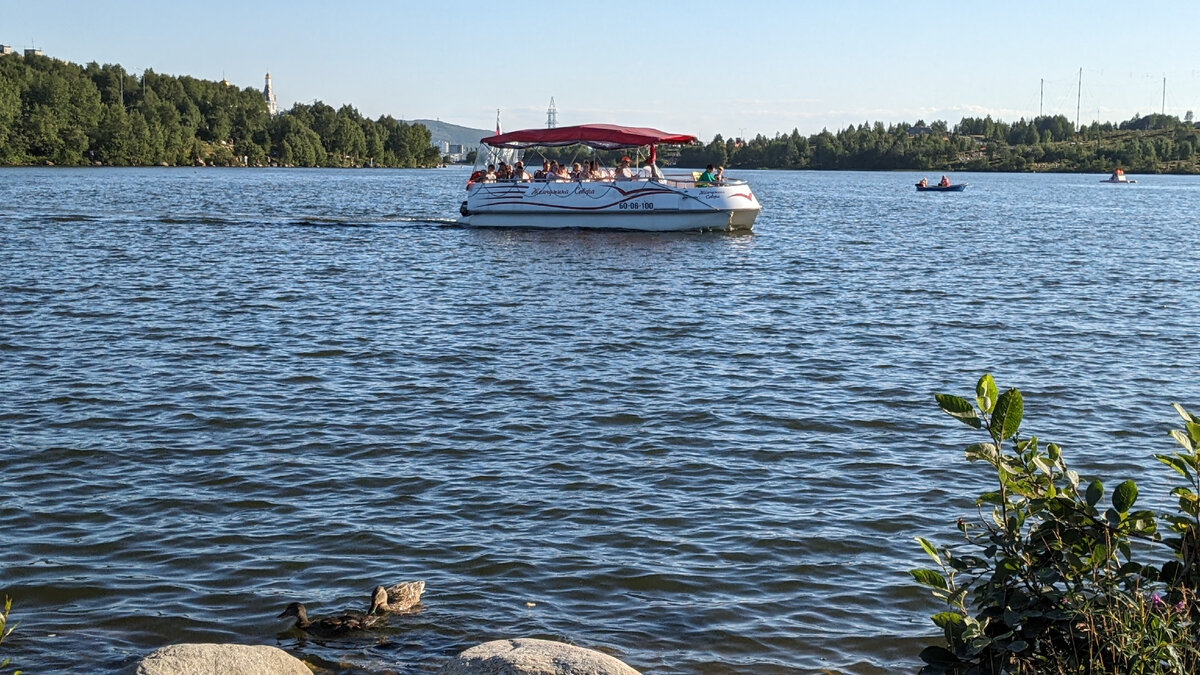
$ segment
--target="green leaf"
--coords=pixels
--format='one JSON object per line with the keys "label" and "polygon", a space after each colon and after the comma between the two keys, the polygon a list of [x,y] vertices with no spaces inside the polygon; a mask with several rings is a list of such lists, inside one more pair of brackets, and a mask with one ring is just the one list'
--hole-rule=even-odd
{"label": "green leaf", "polygon": [[980,411],[986,414],[990,414],[996,403],[998,392],[993,378],[991,374],[984,374],[977,383],[976,390],[976,401]]}
{"label": "green leaf", "polygon": [[1095,507],[1102,497],[1104,490],[1102,482],[1100,480],[1096,480],[1088,485],[1085,496],[1088,506]]}
{"label": "green leaf", "polygon": [[1172,405],[1185,422],[1195,422],[1200,421],[1186,410],[1183,406],[1178,403],[1173,403]]}
{"label": "green leaf", "polygon": [[1189,471],[1187,464],[1177,457],[1173,455],[1155,455],[1156,459],[1170,467],[1185,478],[1190,478]]}
{"label": "green leaf", "polygon": [[1024,641],[1020,640],[1015,640],[1007,645],[1007,650],[1014,652],[1020,652],[1024,650],[1028,647],[1028,643]]}
{"label": "green leaf", "polygon": [[1193,421],[1185,424],[1188,436],[1194,446],[1200,445],[1200,423]]}
{"label": "green leaf", "polygon": [[1047,476],[1053,476],[1053,469],[1045,460],[1040,457],[1034,457],[1032,461],[1033,463],[1041,472]]}
{"label": "green leaf", "polygon": [[977,653],[989,646],[992,642],[991,638],[984,636],[983,636],[972,639],[970,643],[971,650]]}
{"label": "green leaf", "polygon": [[963,616],[956,612],[941,612],[931,616],[932,621],[940,628],[944,630],[949,626],[961,625],[963,622]]}
{"label": "green leaf", "polygon": [[1023,399],[1018,389],[1010,388],[998,397],[992,415],[990,424],[988,429],[993,437],[999,440],[1005,440],[1016,435],[1021,422],[1023,411]]}
{"label": "green leaf", "polygon": [[996,445],[991,443],[979,443],[968,446],[965,450],[966,459],[969,461],[977,461],[982,460],[994,464],[996,460],[998,451]]}
{"label": "green leaf", "polygon": [[977,429],[981,428],[982,424],[973,406],[965,399],[960,397],[947,394],[935,394],[935,398],[943,411],[970,426]]}
{"label": "green leaf", "polygon": [[1119,514],[1126,514],[1136,501],[1138,496],[1138,490],[1136,484],[1133,480],[1126,480],[1117,486],[1113,493],[1112,500],[1113,507]]}
{"label": "green leaf", "polygon": [[928,587],[947,590],[947,582],[940,574],[932,570],[924,569],[914,569],[909,572],[918,583]]}
{"label": "green leaf", "polygon": [[920,652],[919,657],[923,662],[931,666],[946,668],[955,666],[960,663],[954,653],[943,647],[937,646],[930,646],[925,648]]}
{"label": "green leaf", "polygon": [[940,555],[937,551],[933,544],[923,537],[918,536],[914,538],[921,546],[926,553],[936,562],[940,565],[944,566],[944,563]]}
{"label": "green leaf", "polygon": [[1170,436],[1185,449],[1189,452],[1195,452],[1195,447],[1191,440],[1183,430],[1173,429],[1168,432]]}

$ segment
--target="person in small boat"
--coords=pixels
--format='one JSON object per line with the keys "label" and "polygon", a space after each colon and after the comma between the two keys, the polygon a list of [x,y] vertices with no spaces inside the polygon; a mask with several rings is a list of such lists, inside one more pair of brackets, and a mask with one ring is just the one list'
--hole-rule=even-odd
{"label": "person in small boat", "polygon": [[722,166],[718,166],[716,172],[714,175],[715,182],[718,184],[723,184],[725,179],[724,174],[725,168]]}
{"label": "person in small boat", "polygon": [[588,180],[603,180],[604,176],[600,170],[598,160],[593,159],[588,161],[586,167],[588,176]]}
{"label": "person in small boat", "polygon": [[512,176],[511,169],[505,162],[500,162],[500,163],[496,171],[496,180],[510,180]]}
{"label": "person in small boat", "polygon": [[939,182],[939,187],[949,187],[951,184],[950,180],[947,175],[943,175]]}
{"label": "person in small boat", "polygon": [[568,181],[572,179],[571,175],[568,169],[565,164],[559,164],[556,169],[555,173],[555,177],[560,181]]}
{"label": "person in small boat", "polygon": [[488,182],[494,182],[497,178],[496,172],[496,168],[494,164],[489,164],[486,171],[483,176],[482,180]]}
{"label": "person in small boat", "polygon": [[542,168],[536,171],[533,176],[533,180],[537,181],[546,180],[550,169],[550,164],[549,160],[543,160]]}
{"label": "person in small boat", "polygon": [[717,180],[714,171],[714,166],[710,163],[697,179],[697,185],[703,184],[710,185]]}
{"label": "person in small boat", "polygon": [[570,174],[571,180],[581,181],[587,179],[587,174],[580,162],[574,162]]}
{"label": "person in small boat", "polygon": [[927,180],[924,176],[917,184],[917,186],[923,188],[928,187],[928,182]]}
{"label": "person in small boat", "polygon": [[522,161],[518,160],[513,166],[511,179],[518,181],[527,182],[531,180],[531,177],[525,169]]}

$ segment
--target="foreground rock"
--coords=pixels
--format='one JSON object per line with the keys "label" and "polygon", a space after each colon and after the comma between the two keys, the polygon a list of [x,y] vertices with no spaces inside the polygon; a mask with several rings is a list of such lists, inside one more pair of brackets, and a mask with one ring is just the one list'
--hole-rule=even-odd
{"label": "foreground rock", "polygon": [[496,640],[467,649],[442,668],[441,675],[640,675],[637,671],[614,657],[592,650],[547,640],[525,638],[510,640]]}
{"label": "foreground rock", "polygon": [[299,660],[276,647],[257,645],[212,644],[178,644],[161,648],[147,656],[138,666],[137,675],[255,675],[266,673],[285,675],[312,675],[312,671]]}

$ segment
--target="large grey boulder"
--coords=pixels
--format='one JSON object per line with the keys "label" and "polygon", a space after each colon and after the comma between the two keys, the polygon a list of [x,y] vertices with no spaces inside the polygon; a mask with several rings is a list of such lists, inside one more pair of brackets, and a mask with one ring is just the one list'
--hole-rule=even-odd
{"label": "large grey boulder", "polygon": [[299,660],[282,650],[271,646],[223,644],[177,644],[160,648],[146,657],[138,666],[137,675],[258,675],[266,673],[284,675],[312,675],[312,671]]}
{"label": "large grey boulder", "polygon": [[497,640],[481,644],[464,651],[440,670],[441,675],[640,675],[637,671],[614,657],[592,650],[552,641],[528,638]]}

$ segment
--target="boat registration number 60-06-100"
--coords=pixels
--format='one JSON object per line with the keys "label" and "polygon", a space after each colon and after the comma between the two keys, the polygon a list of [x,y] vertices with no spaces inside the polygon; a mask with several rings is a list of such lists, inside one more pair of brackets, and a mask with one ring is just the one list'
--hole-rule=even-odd
{"label": "boat registration number 60-06-100", "polygon": [[642,202],[623,202],[619,203],[618,208],[621,210],[654,210],[654,204],[651,202],[646,201]]}

